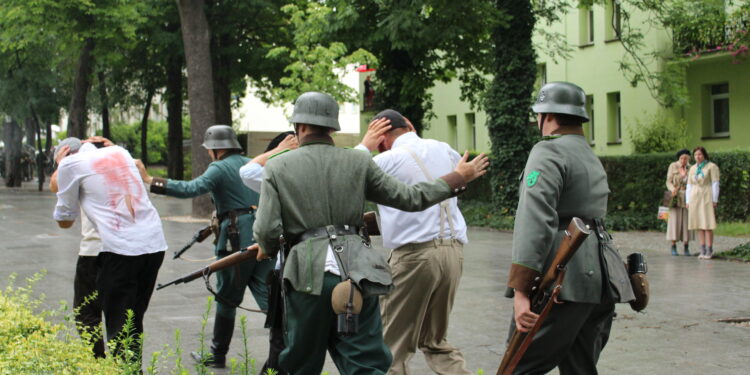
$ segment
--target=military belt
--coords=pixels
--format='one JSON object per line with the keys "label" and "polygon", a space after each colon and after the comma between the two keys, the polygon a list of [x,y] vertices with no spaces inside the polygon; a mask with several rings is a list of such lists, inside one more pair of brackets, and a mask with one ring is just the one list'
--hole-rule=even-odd
{"label": "military belt", "polygon": [[226,219],[230,217],[230,215],[234,214],[236,216],[240,216],[242,215],[254,213],[256,210],[256,206],[251,206],[253,207],[230,210],[226,212],[222,213],[217,216],[219,223],[223,222]]}
{"label": "military belt", "polygon": [[[323,237],[328,237],[329,235],[326,227],[321,227],[308,230],[303,233],[290,242],[290,248],[294,246],[299,243],[312,238]],[[359,226],[343,225],[333,225],[334,230],[336,235],[355,235],[359,234]]]}

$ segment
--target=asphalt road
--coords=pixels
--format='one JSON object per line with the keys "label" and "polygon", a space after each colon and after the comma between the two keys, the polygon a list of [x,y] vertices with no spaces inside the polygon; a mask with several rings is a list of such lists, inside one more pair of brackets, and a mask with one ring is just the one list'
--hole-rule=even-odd
{"label": "asphalt road", "polygon": [[[635,313],[626,305],[619,305],[610,340],[599,362],[600,374],[746,374],[750,356],[750,326],[717,322],[721,318],[750,317],[750,264],[724,261],[698,261],[696,257],[670,256],[662,233],[630,232],[613,235],[623,256],[633,251],[641,251],[647,255],[652,293],[651,302],[645,313]],[[48,192],[36,192],[29,188],[13,189],[0,188],[0,281],[0,287],[12,272],[24,278],[45,269],[47,274],[34,290],[45,295],[45,307],[57,309],[61,300],[72,303],[74,269],[80,234],[79,224],[68,230],[58,229],[51,217],[55,202],[54,195]],[[502,355],[512,306],[511,301],[502,297],[510,261],[512,234],[481,229],[470,229],[470,243],[465,250],[464,272],[452,317],[448,340],[463,351],[470,369],[494,373]],[[208,293],[199,279],[189,284],[173,286],[154,293],[145,321],[145,360],[155,351],[164,351],[164,344],[175,347],[175,331],[180,330],[184,363],[191,364],[186,352],[200,347],[201,316],[205,312]],[[190,202],[171,198],[152,197],[162,217],[165,233],[170,249],[159,274],[158,282],[165,282],[201,267],[205,262],[172,261],[171,252],[182,247],[205,222],[188,219]],[[262,328],[264,316],[258,314],[238,312],[248,318],[247,336],[250,355],[262,363],[267,355],[267,331]],[[186,254],[191,257],[206,258],[212,255],[211,244],[198,244]],[[242,336],[238,323],[229,357],[241,358]],[[725,250],[750,239],[717,238],[716,251]],[[431,374],[420,353],[411,362],[414,374]],[[329,359],[324,369],[332,374],[339,373]],[[206,335],[210,340],[213,316],[211,312]],[[256,307],[248,292],[245,304]],[[166,368],[175,363],[171,360],[165,364]],[[220,375],[229,371],[215,371]]]}

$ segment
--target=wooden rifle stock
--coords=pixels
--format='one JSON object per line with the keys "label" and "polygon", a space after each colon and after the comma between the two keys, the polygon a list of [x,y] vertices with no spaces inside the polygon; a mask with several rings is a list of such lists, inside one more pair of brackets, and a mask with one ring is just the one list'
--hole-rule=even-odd
{"label": "wooden rifle stock", "polygon": [[534,336],[538,331],[553,305],[556,298],[560,291],[565,272],[565,267],[580,246],[592,232],[580,218],[573,218],[570,223],[556,253],[555,257],[539,283],[533,287],[530,297],[531,301],[531,311],[539,315],[537,322],[526,334],[515,329],[510,339],[500,366],[496,375],[511,375],[531,343]]}
{"label": "wooden rifle stock", "polygon": [[200,269],[165,284],[159,284],[156,289],[158,290],[174,284],[186,283],[202,277],[207,276],[215,272],[252,259],[255,259],[258,253],[259,247],[256,243],[246,249],[234,253],[221,259],[215,261]]}

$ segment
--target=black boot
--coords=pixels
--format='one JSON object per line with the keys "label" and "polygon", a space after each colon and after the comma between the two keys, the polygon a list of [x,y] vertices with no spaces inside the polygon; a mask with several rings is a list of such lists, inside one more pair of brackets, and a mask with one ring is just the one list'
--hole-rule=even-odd
{"label": "black boot", "polygon": [[219,368],[225,368],[226,364],[226,357],[234,330],[234,325],[235,321],[234,317],[230,318],[223,317],[217,314],[215,318],[212,343],[210,350],[212,350],[206,359],[199,352],[191,352],[192,358],[198,362],[203,364],[208,367]]}
{"label": "black boot", "polygon": [[268,369],[274,369],[278,375],[286,375],[289,373],[279,367],[279,355],[285,348],[283,337],[283,332],[282,328],[277,328],[271,327],[269,335],[269,355],[267,360],[261,370],[260,375],[266,374]]}

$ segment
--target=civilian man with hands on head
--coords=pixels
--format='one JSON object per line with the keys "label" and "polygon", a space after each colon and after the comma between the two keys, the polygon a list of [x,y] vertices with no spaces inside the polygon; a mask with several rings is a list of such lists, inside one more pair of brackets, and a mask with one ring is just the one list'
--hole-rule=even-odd
{"label": "civilian man with hands on head", "polygon": [[[292,374],[321,374],[327,349],[341,374],[386,374],[393,358],[383,342],[378,296],[388,292],[393,286],[388,262],[370,247],[369,238],[362,231],[365,199],[411,211],[419,211],[463,192],[467,183],[484,174],[488,163],[484,154],[469,162],[467,153],[451,172],[433,181],[409,186],[386,174],[363,152],[335,147],[331,134],[340,129],[338,118],[338,104],[330,95],[317,92],[306,92],[296,99],[292,120],[300,143],[299,149],[279,155],[269,160],[265,167],[258,216],[253,229],[260,246],[259,258],[276,255],[280,248],[282,234],[289,247],[284,266],[286,348],[280,356],[281,366]],[[332,298],[341,287],[345,299]]]}
{"label": "civilian man with hands on head", "polygon": [[[115,349],[116,355],[124,355],[132,350],[133,356],[130,360],[141,362],[140,336],[143,332],[143,321],[167,246],[158,214],[150,201],[133,159],[126,150],[118,146],[111,146],[97,149],[92,143],[84,143],[76,154],[67,155],[71,148],[68,144],[60,149],[60,159],[55,180],[58,189],[57,202],[53,216],[61,228],[70,228],[82,210],[91,221],[101,237],[102,248],[97,258],[98,271],[96,281],[98,295],[105,317],[107,340],[123,339],[121,333],[127,322],[127,310],[133,311],[133,338],[130,349],[118,344]],[[93,142],[109,143],[105,139]]]}
{"label": "civilian man with hands on head", "polygon": [[[409,374],[408,362],[418,348],[422,351],[430,368],[438,374],[469,374],[462,353],[447,342],[447,334],[450,315],[462,273],[464,244],[468,243],[466,223],[457,205],[457,197],[452,197],[422,211],[408,212],[382,205],[378,205],[384,247],[392,249],[389,261],[393,277],[394,290],[380,298],[385,343],[391,350],[394,359],[388,374]],[[356,148],[370,152],[377,150],[381,152],[372,159],[385,173],[407,184],[433,181],[435,177],[450,173],[462,157],[445,143],[419,137],[410,122],[397,111],[389,109],[375,115],[363,140]]]}

